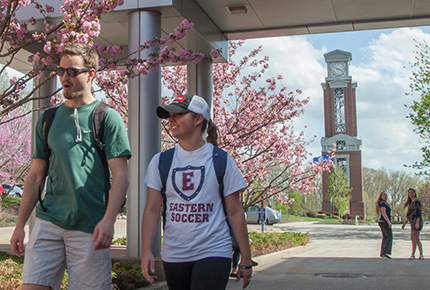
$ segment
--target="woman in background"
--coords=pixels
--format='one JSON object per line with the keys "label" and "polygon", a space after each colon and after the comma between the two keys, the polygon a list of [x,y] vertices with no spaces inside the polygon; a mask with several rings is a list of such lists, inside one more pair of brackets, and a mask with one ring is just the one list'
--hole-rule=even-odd
{"label": "woman in background", "polygon": [[376,202],[376,213],[378,217],[379,215],[378,224],[382,233],[382,239],[380,257],[385,258],[391,259],[392,246],[393,236],[392,232],[391,215],[391,208],[387,201],[388,195],[384,191],[380,193]]}
{"label": "woman in background", "polygon": [[404,205],[404,208],[408,208],[407,213],[407,217],[405,221],[402,226],[403,230],[409,220],[411,227],[412,253],[409,260],[415,259],[415,253],[417,245],[420,253],[419,259],[424,260],[422,245],[419,235],[423,227],[423,223],[421,207],[422,207],[421,201],[417,197],[415,189],[409,187],[408,191],[408,195],[407,200]]}

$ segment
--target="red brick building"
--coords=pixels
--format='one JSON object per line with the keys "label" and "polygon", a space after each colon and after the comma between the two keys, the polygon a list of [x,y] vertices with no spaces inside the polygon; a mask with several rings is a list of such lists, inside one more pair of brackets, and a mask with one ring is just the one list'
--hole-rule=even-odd
{"label": "red brick building", "polygon": [[[353,82],[349,72],[349,65],[352,58],[351,53],[339,50],[335,50],[324,55],[328,70],[328,75],[325,83],[322,83],[324,94],[324,115],[325,137],[321,139],[322,153],[324,156],[332,147],[334,142],[336,146],[335,164],[341,168],[348,178],[350,187],[352,187],[350,204],[349,208],[350,214],[365,217],[363,197],[362,180],[362,170],[361,141],[358,136],[357,131],[356,98],[356,91],[357,83]],[[330,212],[330,200],[326,197],[327,187],[328,172],[323,175],[323,199],[322,210],[326,212]]]}

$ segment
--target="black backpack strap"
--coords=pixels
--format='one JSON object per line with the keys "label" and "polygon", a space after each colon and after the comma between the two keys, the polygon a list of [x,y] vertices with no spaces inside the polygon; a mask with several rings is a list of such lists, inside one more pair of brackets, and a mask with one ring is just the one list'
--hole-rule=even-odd
{"label": "black backpack strap", "polygon": [[106,110],[111,107],[110,106],[104,102],[100,102],[95,108],[93,112],[92,121],[92,126],[95,145],[96,148],[100,155],[101,154],[105,154],[104,132],[105,118]]}
{"label": "black backpack strap", "polygon": [[56,113],[58,109],[58,105],[54,107],[48,108],[48,109],[44,111],[42,118],[42,131],[44,142],[44,150],[43,148],[44,160],[45,160],[47,164],[47,168],[43,178],[39,186],[38,198],[41,206],[44,211],[46,211],[46,209],[43,204],[42,198],[42,194],[45,184],[46,179],[48,175],[49,165],[49,158],[51,154],[51,151],[48,145],[48,136],[50,128]]}
{"label": "black backpack strap", "polygon": [[56,113],[58,109],[58,106],[54,107],[52,107],[44,111],[42,118],[42,130],[44,141],[44,157],[45,161],[49,164],[49,158],[51,154],[51,151],[48,145],[48,134],[52,123]]}
{"label": "black backpack strap", "polygon": [[227,217],[226,207],[225,209],[224,185],[223,180],[226,170],[227,162],[227,152],[223,150],[218,147],[214,146],[213,149],[213,164],[217,178],[217,179],[219,186],[219,192],[221,199],[224,212],[224,213]]}
{"label": "black backpack strap", "polygon": [[104,130],[106,110],[111,107],[109,105],[101,101],[95,108],[93,112],[92,119],[92,125],[94,141],[94,144],[102,162],[104,170],[105,186],[105,206],[107,207],[108,202],[109,198],[109,194],[111,185],[110,178],[110,172],[107,161],[105,149],[104,136]]}
{"label": "black backpack strap", "polygon": [[165,226],[166,218],[166,193],[165,195],[168,175],[172,162],[174,154],[175,148],[176,147],[173,147],[164,152],[160,153],[159,162],[158,168],[159,168],[160,177],[162,184],[161,192],[163,199],[163,207],[162,211],[163,223],[163,227]]}

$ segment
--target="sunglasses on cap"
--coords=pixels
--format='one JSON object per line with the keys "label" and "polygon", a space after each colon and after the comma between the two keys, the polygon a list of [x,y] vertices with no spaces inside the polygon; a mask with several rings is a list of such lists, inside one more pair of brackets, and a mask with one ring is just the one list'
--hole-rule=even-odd
{"label": "sunglasses on cap", "polygon": [[63,76],[65,72],[71,77],[76,77],[79,73],[83,72],[87,72],[91,70],[90,68],[66,68],[68,69],[59,66],[56,71],[57,75],[62,76]]}

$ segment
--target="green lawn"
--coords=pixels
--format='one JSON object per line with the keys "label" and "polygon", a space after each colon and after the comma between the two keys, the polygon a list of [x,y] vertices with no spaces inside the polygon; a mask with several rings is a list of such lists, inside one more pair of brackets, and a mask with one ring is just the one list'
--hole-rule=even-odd
{"label": "green lawn", "polygon": [[[283,214],[282,217],[282,221],[285,222],[312,222],[331,223],[336,224],[345,222],[354,223],[354,220],[344,221],[346,220],[335,218],[331,219],[328,217],[324,218],[315,218],[304,216],[298,216]],[[361,220],[358,222],[363,223],[372,224],[375,222],[365,220]]]}
{"label": "green lawn", "polygon": [[322,218],[315,218],[304,216],[298,216],[282,214],[282,221],[291,222],[314,222],[333,223],[338,223],[343,221],[344,220],[335,219],[331,219],[328,217],[324,219]]}

